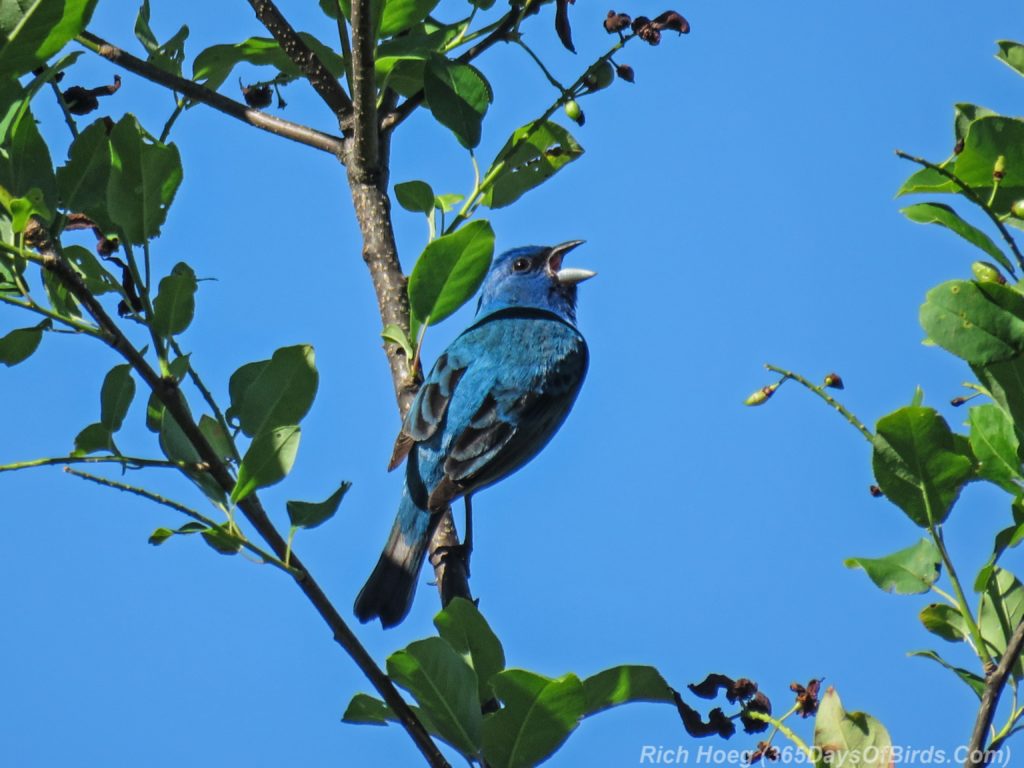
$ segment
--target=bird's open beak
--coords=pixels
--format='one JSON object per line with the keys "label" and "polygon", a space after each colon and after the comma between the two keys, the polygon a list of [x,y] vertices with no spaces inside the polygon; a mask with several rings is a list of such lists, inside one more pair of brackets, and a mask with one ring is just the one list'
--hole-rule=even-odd
{"label": "bird's open beak", "polygon": [[569,286],[577,284],[595,276],[596,272],[578,268],[563,268],[562,263],[564,256],[579,245],[583,244],[584,240],[573,240],[555,246],[550,249],[548,257],[548,271],[560,284]]}

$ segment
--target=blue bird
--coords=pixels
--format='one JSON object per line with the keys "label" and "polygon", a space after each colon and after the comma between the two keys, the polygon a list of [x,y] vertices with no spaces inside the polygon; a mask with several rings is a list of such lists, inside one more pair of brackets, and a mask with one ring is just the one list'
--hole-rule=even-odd
{"label": "blue bird", "polygon": [[355,602],[355,615],[364,623],[378,617],[385,628],[398,624],[408,613],[433,531],[443,513],[453,501],[495,483],[523,466],[545,446],[568,415],[582,384],[588,364],[587,344],[576,327],[577,285],[596,273],[562,266],[564,256],[583,241],[572,241],[552,247],[529,246],[508,251],[495,259],[483,283],[475,320],[438,358],[408,412],[395,445],[389,470],[407,459],[405,485],[394,525],[379,561]]}

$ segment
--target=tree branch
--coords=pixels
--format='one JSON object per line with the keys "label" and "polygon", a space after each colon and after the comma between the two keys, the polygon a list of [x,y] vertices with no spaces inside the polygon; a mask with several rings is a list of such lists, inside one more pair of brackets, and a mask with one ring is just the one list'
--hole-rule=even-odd
{"label": "tree branch", "polygon": [[1014,665],[1018,660],[1024,647],[1024,622],[1018,624],[1007,645],[1006,649],[995,670],[987,676],[986,685],[968,747],[964,764],[965,768],[979,768],[989,763],[997,746],[996,740],[987,750],[985,745],[1000,697]]}
{"label": "tree branch", "polygon": [[[371,275],[377,297],[379,312],[383,325],[394,324],[408,332],[410,318],[406,279],[402,270],[394,237],[388,193],[388,161],[390,133],[378,129],[373,37],[370,27],[372,23],[371,0],[354,0],[351,8],[352,38],[353,134],[347,158],[348,177],[355,213],[363,240],[362,255]],[[464,561],[456,557],[440,556],[438,550],[449,552],[460,543],[450,508],[439,522],[431,541],[430,556],[443,605],[457,595],[472,600]],[[396,399],[401,417],[407,412],[418,389],[420,372],[413,369],[403,350],[396,344],[386,343],[384,347],[391,370]]]}
{"label": "tree branch", "polygon": [[[56,277],[80,303],[98,325],[104,335],[103,340],[127,361],[162,403],[209,469],[208,473],[226,493],[230,493],[236,483],[230,471],[199,429],[174,378],[162,378],[147,362],[88,289],[74,269],[52,246],[40,250],[39,264]],[[355,662],[394,713],[429,763],[436,768],[450,767],[426,730],[384,672],[380,669],[294,552],[290,552],[289,564],[296,572],[293,579],[332,631],[335,640]],[[283,561],[289,554],[287,543],[271,522],[258,497],[254,492],[238,503],[240,509],[277,558]]]}
{"label": "tree branch", "polygon": [[296,65],[337,118],[342,127],[352,113],[353,105],[340,83],[328,70],[316,54],[302,39],[280,12],[272,0],[248,0],[258,19],[266,28],[278,43],[285,54]]}
{"label": "tree branch", "polygon": [[249,107],[195,82],[177,76],[163,70],[118,48],[90,32],[84,32],[76,38],[80,44],[126,70],[183,95],[196,102],[204,104],[241,121],[268,132],[329,153],[340,159],[343,154],[344,144],[342,139],[306,126],[288,121]]}

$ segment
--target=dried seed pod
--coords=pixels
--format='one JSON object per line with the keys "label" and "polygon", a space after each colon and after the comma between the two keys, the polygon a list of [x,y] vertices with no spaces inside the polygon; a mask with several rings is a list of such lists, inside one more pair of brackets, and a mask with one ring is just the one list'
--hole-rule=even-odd
{"label": "dried seed pod", "polygon": [[263,109],[271,105],[273,93],[270,84],[261,84],[243,85],[240,80],[239,83],[243,97],[247,105],[255,109]]}
{"label": "dried seed pod", "polygon": [[680,14],[674,11],[665,11],[653,20],[653,25],[659,29],[666,29],[675,31],[681,34],[687,34],[690,30],[689,22]]}
{"label": "dried seed pod", "polygon": [[634,71],[632,67],[624,64],[616,65],[616,73],[619,78],[630,83],[634,83],[635,79]]}
{"label": "dried seed pod", "polygon": [[632,20],[628,14],[609,11],[603,23],[605,30],[610,34],[621,32],[630,27]]}

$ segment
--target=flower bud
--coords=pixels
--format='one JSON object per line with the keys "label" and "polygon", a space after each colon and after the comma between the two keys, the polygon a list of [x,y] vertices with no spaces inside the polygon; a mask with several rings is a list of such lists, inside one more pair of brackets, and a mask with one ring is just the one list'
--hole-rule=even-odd
{"label": "flower bud", "polygon": [[876,485],[873,484],[869,486],[869,492],[872,497],[878,498],[884,495],[881,489]]}
{"label": "flower bud", "polygon": [[1006,170],[1006,161],[1005,156],[999,155],[996,160],[993,170],[993,179],[1000,180],[1004,178]]}
{"label": "flower bud", "polygon": [[993,283],[1006,284],[1006,279],[995,265],[984,261],[974,261],[971,267],[973,275],[976,281],[980,283]]}
{"label": "flower bud", "polygon": [[634,83],[635,79],[634,71],[632,67],[624,64],[621,64],[616,66],[616,73],[620,79],[630,83]]}
{"label": "flower bud", "polygon": [[963,396],[959,396],[951,399],[949,404],[954,407],[960,407],[969,400]]}
{"label": "flower bud", "polygon": [[844,384],[840,376],[833,372],[826,375],[824,379],[824,387],[841,390],[844,389]]}
{"label": "flower bud", "polygon": [[756,406],[764,404],[775,392],[779,388],[779,383],[775,383],[764,387],[756,391],[746,398],[744,404],[748,406]]}
{"label": "flower bud", "polygon": [[1015,217],[1024,219],[1024,199],[1022,199],[1014,202],[1011,207],[1011,212]]}
{"label": "flower bud", "polygon": [[578,125],[583,126],[585,122],[585,116],[578,103],[574,100],[568,100],[564,106],[564,110],[567,117],[577,123]]}

